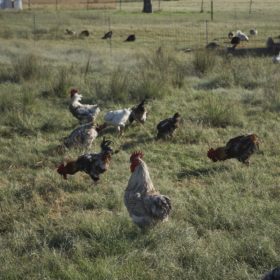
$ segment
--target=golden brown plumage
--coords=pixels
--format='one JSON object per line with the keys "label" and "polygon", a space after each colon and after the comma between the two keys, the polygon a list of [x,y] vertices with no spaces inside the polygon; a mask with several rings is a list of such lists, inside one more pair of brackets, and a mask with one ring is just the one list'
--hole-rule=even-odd
{"label": "golden brown plumage", "polygon": [[154,187],[149,174],[148,167],[142,159],[143,155],[142,153],[137,152],[131,155],[131,170],[132,174],[129,180],[128,185],[125,191],[124,200],[125,204],[130,216],[135,224],[142,228],[146,228],[155,224],[158,222],[167,220],[171,209],[171,203],[170,199],[166,196],[162,195],[156,191]]}
{"label": "golden brown plumage", "polygon": [[211,148],[208,152],[207,155],[211,160],[215,162],[218,161],[223,161],[228,159],[235,158],[241,162],[247,164],[249,164],[249,159],[252,154],[259,149],[259,141],[257,135],[253,134],[248,134],[250,135],[244,135],[238,136],[229,140],[226,145],[227,146],[217,148],[215,149]]}

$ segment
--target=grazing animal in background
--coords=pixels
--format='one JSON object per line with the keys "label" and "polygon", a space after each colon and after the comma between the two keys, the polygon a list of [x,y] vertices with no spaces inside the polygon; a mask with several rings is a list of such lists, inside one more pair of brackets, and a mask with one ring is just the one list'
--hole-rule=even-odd
{"label": "grazing animal in background", "polygon": [[241,162],[245,164],[249,165],[249,159],[252,154],[259,150],[259,142],[258,137],[254,134],[250,134],[248,135],[244,135],[238,136],[229,140],[226,145],[227,146],[217,148],[215,149],[212,148],[208,151],[207,156],[214,162],[219,161],[223,161],[228,159],[235,158]]}
{"label": "grazing animal in background", "polygon": [[161,221],[166,221],[172,208],[170,199],[166,196],[162,195],[156,191],[151,180],[147,166],[143,159],[144,154],[141,152],[134,152],[130,158],[131,165],[130,166],[131,174],[124,196],[124,202],[129,214],[132,219],[134,223],[142,229],[145,229],[156,224]]}
{"label": "grazing animal in background", "polygon": [[114,152],[110,145],[112,142],[103,138],[101,145],[101,153],[90,153],[84,154],[80,156],[75,160],[67,162],[66,164],[62,163],[58,166],[57,171],[60,175],[62,175],[64,179],[67,179],[67,175],[73,175],[78,172],[84,172],[88,174],[92,179],[92,180],[96,182],[100,179],[100,174],[104,173],[109,167],[111,160],[113,154],[117,153],[117,151]]}
{"label": "grazing animal in background", "polygon": [[271,38],[273,37],[269,37],[266,42],[266,45],[269,50],[273,53],[275,54],[279,52],[280,52],[280,43],[274,42],[275,41]]}
{"label": "grazing animal in background", "polygon": [[79,37],[83,38],[84,37],[89,37],[90,35],[89,31],[88,30],[84,30],[80,32]]}
{"label": "grazing animal in background", "polygon": [[228,39],[230,39],[231,40],[234,36],[234,34],[231,30],[228,34]]}
{"label": "grazing animal in background", "polygon": [[237,46],[238,44],[239,46],[241,39],[239,37],[235,36],[233,38],[232,36],[231,42],[233,51]]}
{"label": "grazing animal in background", "polygon": [[95,105],[84,104],[80,103],[81,99],[82,99],[82,95],[79,94],[77,89],[71,89],[70,94],[71,98],[71,102],[69,106],[69,109],[73,116],[77,118],[78,119],[80,123],[90,122],[94,122],[96,118],[100,111],[99,107],[95,103]]}
{"label": "grazing animal in background", "polygon": [[249,32],[251,36],[257,36],[258,34],[258,30],[255,28],[252,29],[251,28]]}
{"label": "grazing animal in background", "polygon": [[277,267],[270,272],[265,275],[262,279],[263,280],[280,280],[280,267]]}
{"label": "grazing animal in background", "polygon": [[80,126],[72,131],[70,135],[64,138],[64,143],[65,147],[69,148],[76,147],[81,147],[90,148],[92,143],[97,137],[100,131],[104,129],[106,126],[106,124],[100,125],[94,125],[93,123],[89,123]]}
{"label": "grazing animal in background", "polygon": [[136,38],[135,34],[130,34],[132,35],[129,35],[125,41],[126,42],[132,42],[136,40]]}
{"label": "grazing animal in background", "polygon": [[146,110],[144,106],[145,101],[144,99],[141,103],[129,109],[122,109],[113,111],[109,111],[104,117],[104,120],[107,125],[115,126],[120,134],[122,134],[126,125],[128,121],[131,123],[135,121],[139,122],[143,124],[146,120],[147,111]]}
{"label": "grazing animal in background", "polygon": [[180,120],[181,122],[181,117],[179,113],[175,113],[173,117],[165,119],[158,123],[157,128],[158,133],[157,134],[157,139],[163,138],[165,139],[169,137],[172,137],[175,131],[179,126]]}
{"label": "grazing animal in background", "polygon": [[277,56],[273,56],[272,59],[273,63],[280,63],[280,51],[279,54]]}
{"label": "grazing animal in background", "polygon": [[216,49],[220,47],[221,46],[217,43],[215,42],[211,42],[206,45],[206,49]]}
{"label": "grazing animal in background", "polygon": [[249,40],[248,36],[244,33],[242,31],[238,30],[236,33],[236,36],[240,38],[241,41],[249,41]]}
{"label": "grazing animal in background", "polygon": [[112,30],[111,32],[110,30],[109,32],[105,33],[103,37],[101,38],[104,39],[111,39],[113,34]]}
{"label": "grazing animal in background", "polygon": [[76,35],[76,32],[72,30],[68,29],[65,29],[65,33],[66,35],[70,35],[71,36]]}

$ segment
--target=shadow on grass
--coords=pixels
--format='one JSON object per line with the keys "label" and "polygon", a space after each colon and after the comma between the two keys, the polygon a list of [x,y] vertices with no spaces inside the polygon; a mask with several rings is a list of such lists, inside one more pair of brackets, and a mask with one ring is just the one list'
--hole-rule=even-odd
{"label": "shadow on grass", "polygon": [[225,166],[212,166],[214,167],[202,168],[194,169],[190,170],[186,169],[187,170],[183,170],[177,174],[177,178],[180,180],[185,179],[183,178],[199,177],[204,176],[208,176],[216,172],[221,172],[228,171],[229,169],[229,167]]}

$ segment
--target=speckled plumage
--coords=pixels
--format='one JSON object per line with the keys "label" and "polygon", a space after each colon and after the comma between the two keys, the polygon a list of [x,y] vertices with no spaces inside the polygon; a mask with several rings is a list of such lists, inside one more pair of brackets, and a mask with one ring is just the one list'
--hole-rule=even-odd
{"label": "speckled plumage", "polygon": [[162,195],[156,191],[151,180],[147,166],[143,160],[139,159],[139,163],[129,179],[128,185],[125,191],[124,199],[125,205],[127,209],[130,216],[135,224],[141,228],[146,228],[155,224],[161,221],[167,220],[171,209],[171,203],[170,199],[166,196]]}
{"label": "speckled plumage", "polygon": [[99,107],[95,103],[95,105],[84,104],[80,103],[81,99],[82,99],[82,95],[78,94],[78,92],[71,94],[71,102],[69,106],[69,109],[73,116],[78,119],[80,123],[85,123],[94,122],[96,118],[100,111]]}

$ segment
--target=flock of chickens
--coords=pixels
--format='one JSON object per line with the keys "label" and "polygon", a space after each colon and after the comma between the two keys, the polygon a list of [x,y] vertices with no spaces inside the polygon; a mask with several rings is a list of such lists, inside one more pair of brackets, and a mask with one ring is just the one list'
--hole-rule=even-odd
{"label": "flock of chickens", "polygon": [[[130,158],[130,164],[131,175],[125,192],[124,199],[128,212],[134,223],[144,230],[160,221],[167,220],[172,207],[170,198],[157,192],[152,183],[147,166],[143,159],[145,155],[140,151],[135,151]],[[115,127],[120,135],[123,134],[126,126],[134,122],[144,125],[147,118],[147,111],[145,107],[145,99],[131,108],[121,109],[107,112],[104,117],[104,122],[101,126],[96,123],[97,116],[100,112],[98,105],[90,105],[81,103],[82,96],[77,89],[71,89],[70,95],[71,101],[69,109],[73,116],[78,119],[80,126],[73,131],[69,136],[65,137],[63,145],[67,148],[80,147],[90,148],[92,143],[103,129],[109,126]],[[84,172],[90,176],[95,183],[100,179],[100,175],[108,169],[113,155],[119,152],[113,149],[109,146],[113,143],[104,137],[100,146],[102,150],[98,153],[87,153],[83,154],[76,159],[59,165],[56,171],[66,179],[68,175],[73,175],[78,172]],[[235,158],[244,164],[249,165],[249,159],[252,154],[259,149],[259,142],[258,137],[254,134],[238,136],[229,140],[224,147],[212,148],[208,151],[207,156],[214,162]],[[179,113],[175,113],[172,117],[160,121],[157,125],[157,134],[155,139],[167,139],[171,137],[179,126],[182,120]]]}
{"label": "flock of chickens", "polygon": [[[143,159],[145,154],[140,151],[134,151],[130,157],[130,168],[131,174],[124,195],[124,202],[128,212],[132,220],[137,226],[143,230],[167,220],[172,208],[170,198],[159,193],[155,188],[150,177],[149,171],[147,166]],[[69,109],[73,116],[79,120],[80,126],[73,131],[69,136],[64,139],[64,145],[68,148],[80,146],[89,148],[92,142],[98,135],[101,130],[108,126],[112,126],[116,127],[119,134],[123,134],[126,126],[134,121],[144,124],[147,117],[147,111],[145,107],[145,100],[131,108],[112,111],[107,112],[104,117],[104,124],[100,125],[96,124],[96,118],[100,111],[98,105],[89,105],[81,103],[82,95],[79,94],[77,89],[72,89],[70,93],[71,95],[71,101]],[[95,183],[100,179],[100,175],[108,169],[113,155],[119,152],[113,150],[110,146],[112,142],[103,138],[100,146],[102,150],[98,153],[86,153],[80,156],[75,160],[60,164],[57,169],[58,173],[67,179],[67,175],[73,175],[77,172],[81,171],[87,173]],[[213,162],[226,160],[234,158],[243,163],[249,166],[249,159],[252,154],[259,149],[259,142],[258,137],[254,134],[236,136],[229,140],[225,146],[214,149],[209,149],[207,155]],[[180,113],[176,113],[171,117],[159,122],[157,126],[157,134],[155,139],[167,139],[173,136],[174,132],[180,126],[181,120]],[[280,280],[280,268],[276,268],[264,276],[263,280]]]}

